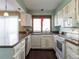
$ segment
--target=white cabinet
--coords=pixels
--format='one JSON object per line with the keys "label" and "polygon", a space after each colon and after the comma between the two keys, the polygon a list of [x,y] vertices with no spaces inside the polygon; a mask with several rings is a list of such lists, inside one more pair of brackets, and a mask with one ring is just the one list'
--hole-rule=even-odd
{"label": "white cabinet", "polygon": [[[61,10],[59,11],[55,14],[55,26],[59,26],[59,25],[63,24],[61,27],[79,27],[78,25],[79,25],[79,0],[71,0],[68,4],[64,6],[64,8]],[[63,23],[61,23],[63,19]],[[63,12],[61,13],[61,11]],[[61,15],[63,15],[61,16]],[[63,10],[63,11],[62,10]]]}
{"label": "white cabinet", "polygon": [[41,36],[39,35],[32,35],[32,39],[31,42],[32,48],[40,48],[41,44],[40,42],[41,38]]}
{"label": "white cabinet", "polygon": [[58,17],[59,16],[55,15],[54,25],[57,26],[58,26]]}
{"label": "white cabinet", "polygon": [[79,46],[76,46],[75,44],[68,42],[66,42],[66,59],[79,59]]}
{"label": "white cabinet", "polygon": [[25,59],[25,39],[22,41],[13,48],[13,59]]}
{"label": "white cabinet", "polygon": [[63,26],[63,18],[62,20],[63,14],[63,10],[59,11],[55,16],[55,21],[54,19],[55,25],[56,26]]}
{"label": "white cabinet", "polygon": [[26,14],[26,26],[32,26],[32,15],[28,14]]}
{"label": "white cabinet", "polygon": [[54,48],[54,40],[52,35],[32,35],[32,48],[36,48],[45,49],[50,49]]}
{"label": "white cabinet", "polygon": [[31,35],[28,35],[26,41],[26,54],[27,56],[31,48]]}
{"label": "white cabinet", "polygon": [[[25,59],[25,40],[22,40],[22,41],[17,44],[17,45],[13,47],[12,47],[7,48],[9,47],[4,48],[6,47],[0,48],[0,59]],[[4,56],[5,56],[5,57],[4,58]]]}
{"label": "white cabinet", "polygon": [[41,48],[54,48],[54,47],[53,44],[54,46],[54,41],[52,35],[42,35],[41,38]]}
{"label": "white cabinet", "polygon": [[79,0],[76,0],[76,15],[78,24],[79,26]]}
{"label": "white cabinet", "polygon": [[32,26],[32,16],[29,14],[25,14],[23,11],[21,14],[21,26]]}
{"label": "white cabinet", "polygon": [[56,49],[57,43],[57,35],[53,35],[54,43],[53,41],[54,45],[53,43],[54,49]]}

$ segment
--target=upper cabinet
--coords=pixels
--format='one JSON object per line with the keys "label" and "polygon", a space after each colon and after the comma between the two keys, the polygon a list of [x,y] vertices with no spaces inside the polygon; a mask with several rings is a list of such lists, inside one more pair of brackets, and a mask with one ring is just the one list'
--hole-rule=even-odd
{"label": "upper cabinet", "polygon": [[62,20],[63,14],[63,10],[59,11],[55,16],[55,21],[54,19],[55,23],[55,26],[63,26],[62,23],[63,23]]}
{"label": "upper cabinet", "polygon": [[56,26],[60,26],[58,24],[58,17],[59,16],[55,15],[54,25]]}
{"label": "upper cabinet", "polygon": [[79,0],[76,0],[76,14],[77,20],[79,23]]}
{"label": "upper cabinet", "polygon": [[[62,10],[58,11],[58,13],[57,14],[59,14],[57,15],[57,18],[59,21],[57,23],[59,23],[61,27],[79,27],[78,25],[79,25],[79,0],[71,0],[71,2],[69,2],[67,5],[64,6],[64,8]],[[56,20],[56,17],[55,17],[55,20]],[[56,23],[56,22],[55,23]]]}
{"label": "upper cabinet", "polygon": [[21,26],[32,26],[32,16],[29,14],[21,13],[20,17],[21,15]]}
{"label": "upper cabinet", "polygon": [[26,26],[32,26],[32,15],[28,14],[26,14]]}

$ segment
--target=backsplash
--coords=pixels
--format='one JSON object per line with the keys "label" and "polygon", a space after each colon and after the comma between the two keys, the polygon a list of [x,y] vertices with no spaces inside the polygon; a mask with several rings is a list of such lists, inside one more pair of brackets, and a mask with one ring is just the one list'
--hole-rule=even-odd
{"label": "backsplash", "polygon": [[30,26],[20,26],[19,28],[20,30],[18,31],[23,31],[27,32],[28,31],[32,32],[32,27]]}
{"label": "backsplash", "polygon": [[62,28],[61,27],[60,32],[66,32],[66,34],[68,37],[72,37],[74,39],[79,40],[79,28]]}

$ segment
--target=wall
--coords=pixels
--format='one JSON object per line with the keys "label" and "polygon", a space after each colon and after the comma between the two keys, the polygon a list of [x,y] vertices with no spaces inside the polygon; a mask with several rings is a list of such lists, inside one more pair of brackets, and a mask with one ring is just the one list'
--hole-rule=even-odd
{"label": "wall", "polygon": [[21,0],[16,0],[21,7],[22,7],[25,12],[27,12],[28,8],[27,10],[25,3]]}
{"label": "wall", "polygon": [[49,11],[29,11],[30,14],[35,15],[50,15],[53,14]]}
{"label": "wall", "polygon": [[62,1],[58,6],[53,12],[55,15],[59,10],[64,9],[62,8],[72,0],[62,0]]}
{"label": "wall", "polygon": [[[11,16],[19,16],[21,14],[17,11],[8,11],[10,17]],[[4,12],[5,11],[0,11],[0,16],[3,16]]]}

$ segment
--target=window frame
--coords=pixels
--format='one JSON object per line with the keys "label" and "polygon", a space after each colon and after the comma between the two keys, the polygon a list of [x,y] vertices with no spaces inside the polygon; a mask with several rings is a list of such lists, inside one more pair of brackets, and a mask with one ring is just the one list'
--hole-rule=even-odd
{"label": "window frame", "polygon": [[[49,19],[50,17],[50,33],[52,30],[52,19],[50,15]],[[33,19],[37,17],[32,16],[32,32],[34,32],[33,29],[34,28],[33,25],[34,20]],[[42,27],[43,29],[43,24],[41,20],[41,32],[43,32],[43,30]],[[44,16],[40,16],[38,17],[41,18],[42,21],[44,18],[49,18]]]}

